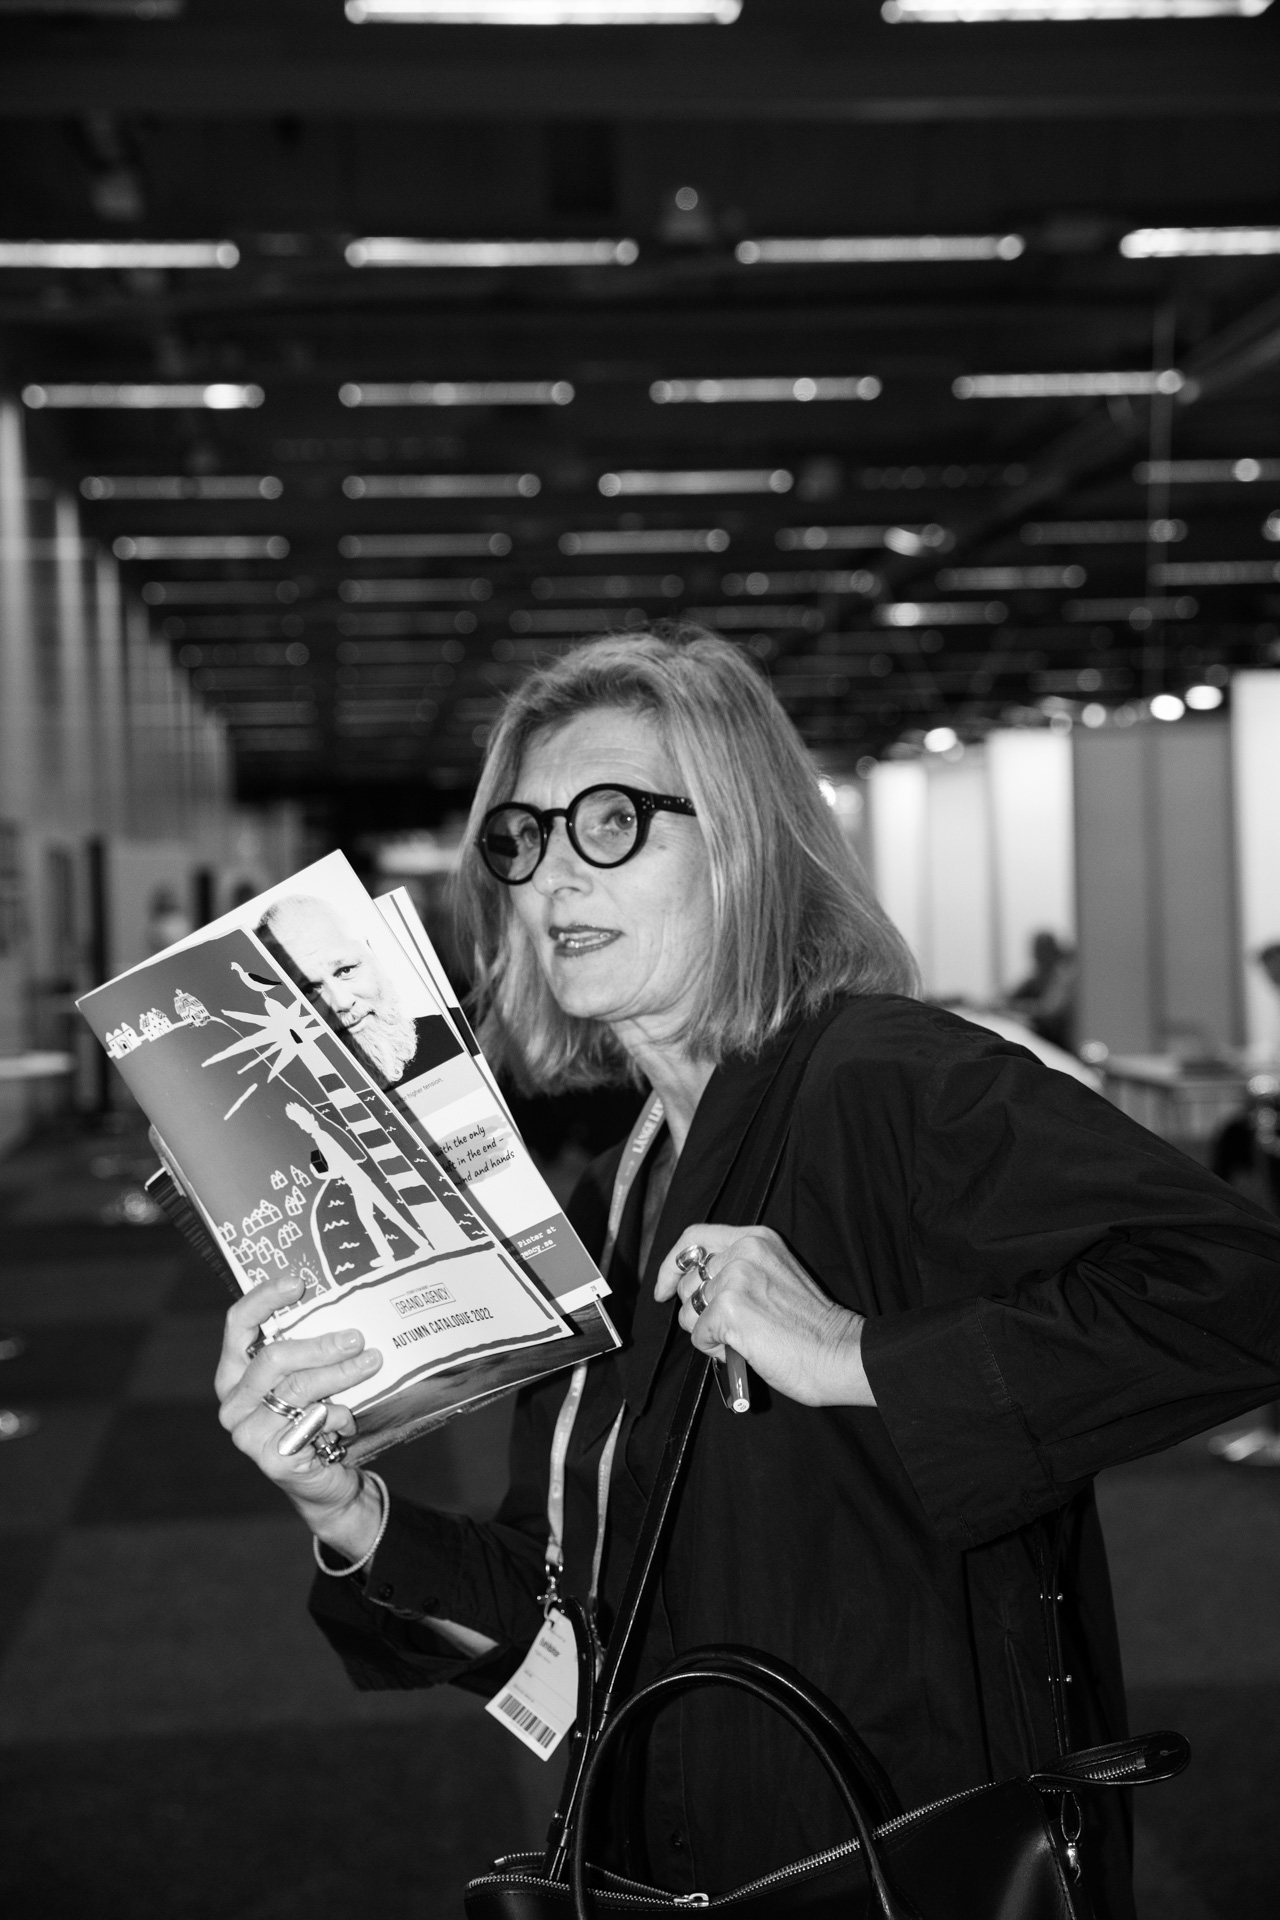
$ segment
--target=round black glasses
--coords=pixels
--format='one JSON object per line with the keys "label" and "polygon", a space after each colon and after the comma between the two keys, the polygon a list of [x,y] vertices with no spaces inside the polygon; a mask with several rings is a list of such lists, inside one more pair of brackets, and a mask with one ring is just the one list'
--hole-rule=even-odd
{"label": "round black glasses", "polygon": [[695,816],[695,806],[689,798],[655,794],[614,784],[597,784],[582,790],[563,808],[539,809],[524,803],[506,803],[490,809],[483,818],[477,845],[489,871],[505,885],[520,885],[531,878],[545,855],[554,821],[563,817],[571,845],[585,862],[600,869],[619,866],[637,854],[645,844],[652,816],[660,810]]}

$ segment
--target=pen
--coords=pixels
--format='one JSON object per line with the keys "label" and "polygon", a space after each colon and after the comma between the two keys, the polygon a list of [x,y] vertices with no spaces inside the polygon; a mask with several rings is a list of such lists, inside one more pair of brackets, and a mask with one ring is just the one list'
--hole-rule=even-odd
{"label": "pen", "polygon": [[726,1345],[724,1360],[714,1362],[717,1383],[726,1406],[735,1413],[744,1413],[750,1411],[750,1394],[748,1369],[745,1360],[732,1346]]}

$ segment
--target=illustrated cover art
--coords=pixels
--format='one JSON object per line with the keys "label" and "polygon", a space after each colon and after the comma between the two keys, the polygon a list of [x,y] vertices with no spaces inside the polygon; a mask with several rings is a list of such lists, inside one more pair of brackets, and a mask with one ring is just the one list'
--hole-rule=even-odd
{"label": "illustrated cover art", "polygon": [[262,941],[240,926],[175,948],[83,998],[80,1008],[166,1144],[242,1288],[290,1271],[304,1284],[301,1301],[271,1321],[272,1334],[302,1326],[309,1336],[357,1324],[383,1355],[383,1368],[372,1380],[338,1397],[370,1413],[410,1382],[467,1361],[565,1339],[571,1328],[495,1237],[352,1048],[339,1039]]}

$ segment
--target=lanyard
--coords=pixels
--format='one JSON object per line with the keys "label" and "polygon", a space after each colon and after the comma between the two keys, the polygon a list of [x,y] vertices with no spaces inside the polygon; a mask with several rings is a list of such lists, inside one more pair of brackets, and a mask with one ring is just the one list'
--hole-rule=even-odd
{"label": "lanyard", "polygon": [[[583,1395],[587,1374],[587,1362],[576,1365],[554,1431],[550,1459],[547,1510],[548,1526],[544,1604],[548,1609],[555,1603],[563,1561],[564,1502],[567,1453]],[[607,1274],[629,1192],[665,1117],[661,1100],[655,1093],[640,1115],[624,1148],[612,1191],[605,1244],[599,1264],[601,1271]],[[597,1521],[589,1601],[594,1607],[602,1560],[612,1467],[626,1406],[619,1409],[603,1448],[597,1475]]]}

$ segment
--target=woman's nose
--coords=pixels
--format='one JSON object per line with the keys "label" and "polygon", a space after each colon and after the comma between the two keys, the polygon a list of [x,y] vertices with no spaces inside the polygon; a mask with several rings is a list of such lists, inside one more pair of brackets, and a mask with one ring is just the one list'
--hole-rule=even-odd
{"label": "woman's nose", "polygon": [[584,876],[584,865],[569,839],[564,819],[554,819],[551,825],[543,858],[533,876],[533,884],[544,893],[553,892],[564,886],[581,882]]}

